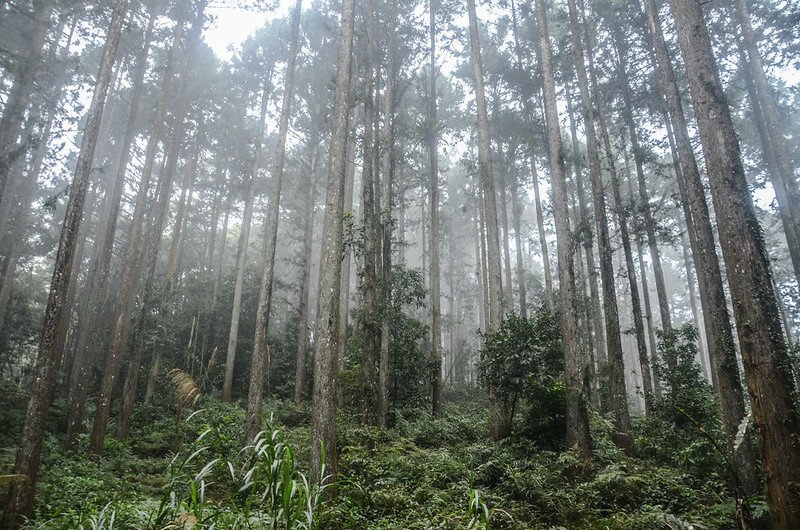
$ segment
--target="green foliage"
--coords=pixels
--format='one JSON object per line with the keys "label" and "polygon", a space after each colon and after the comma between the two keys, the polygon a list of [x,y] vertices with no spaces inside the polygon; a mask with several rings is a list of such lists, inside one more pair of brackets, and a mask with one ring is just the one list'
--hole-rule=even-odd
{"label": "green foliage", "polygon": [[563,369],[563,353],[560,330],[554,316],[542,305],[530,318],[525,319],[513,313],[503,320],[500,329],[494,332],[483,334],[484,345],[480,352],[478,368],[482,385],[493,392],[506,406],[512,419],[518,403],[522,399],[528,406],[526,417],[531,422],[526,425],[529,435],[551,444],[555,429],[562,425],[564,391],[559,379]]}

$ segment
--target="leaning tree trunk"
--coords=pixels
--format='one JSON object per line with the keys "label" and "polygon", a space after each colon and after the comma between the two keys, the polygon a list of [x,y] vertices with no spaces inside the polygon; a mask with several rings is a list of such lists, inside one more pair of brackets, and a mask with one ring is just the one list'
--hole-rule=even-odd
{"label": "leaning tree trunk", "polygon": [[[315,356],[311,446],[311,472],[312,482],[324,481],[329,484],[335,483],[337,475],[336,424],[336,415],[338,367],[338,340],[340,279],[343,248],[343,205],[346,170],[346,152],[349,127],[349,97],[352,57],[355,5],[355,0],[344,0],[342,4],[339,48],[336,69],[335,99],[332,115],[332,132],[329,157],[326,202],[322,239],[317,321],[315,328],[316,349]],[[323,462],[325,476],[321,475]]]}
{"label": "leaning tree trunk", "polygon": [[608,352],[608,382],[610,402],[615,422],[614,441],[630,455],[635,451],[630,432],[631,427],[625,386],[624,365],[612,259],[613,252],[610,243],[600,162],[585,60],[581,35],[582,31],[578,16],[575,0],[569,0],[568,4],[573,51],[576,63],[576,71],[581,99],[592,189],[595,228],[597,236],[605,319],[606,341]]}
{"label": "leaning tree trunk", "polygon": [[800,528],[800,491],[796,484],[795,470],[800,469],[800,441],[796,438],[800,429],[800,414],[777,302],[772,286],[772,278],[764,242],[744,173],[739,144],[719,77],[700,0],[670,0],[701,138],[720,238],[733,305],[734,313],[756,429],[758,433],[764,464],[768,499],[776,528]]}
{"label": "leaning tree trunk", "polygon": [[[712,379],[716,379],[729,451],[733,453],[733,442],[740,424],[745,415],[744,398],[739,375],[735,344],[716,248],[715,238],[703,184],[689,135],[675,74],[664,37],[654,0],[645,0],[644,5],[661,83],[680,161],[676,174],[679,190],[684,189],[692,224],[696,246],[692,252],[697,266],[696,270],[712,370]],[[736,466],[743,492],[746,496],[759,490],[755,474],[753,450],[746,442],[736,454]],[[722,219],[720,211],[717,219]]]}
{"label": "leaning tree trunk", "polygon": [[27,409],[21,440],[16,459],[14,473],[26,477],[23,481],[13,482],[9,489],[5,513],[0,525],[5,528],[19,528],[32,514],[41,456],[46,416],[53,397],[55,379],[60,361],[56,335],[63,316],[73,265],[73,259],[82,217],[87,186],[91,175],[91,166],[98,139],[99,130],[126,11],[128,6],[127,0],[116,0],[101,59],[96,85],[89,111],[68,202],[57,253],[37,356],[36,372]]}
{"label": "leaning tree trunk", "polygon": [[269,348],[267,342],[270,309],[273,286],[274,268],[280,212],[280,204],[286,149],[286,145],[291,107],[296,63],[300,45],[299,40],[302,0],[296,0],[292,17],[292,28],[291,41],[287,63],[275,157],[272,175],[272,189],[269,202],[269,211],[264,238],[264,266],[259,295],[259,301],[256,314],[256,324],[247,403],[247,415],[245,429],[245,440],[250,443],[260,429],[260,418],[264,380],[269,377]]}
{"label": "leaning tree trunk", "polygon": [[0,120],[0,201],[4,198],[6,188],[14,161],[22,155],[26,149],[25,143],[19,146],[18,142],[31,96],[34,92],[36,76],[42,70],[41,57],[50,24],[50,19],[54,9],[54,0],[34,0],[32,17],[35,27],[29,37],[28,45],[30,49],[19,70],[6,100]]}
{"label": "leaning tree trunk", "polygon": [[588,412],[583,383],[585,368],[580,349],[577,312],[578,312],[573,254],[574,244],[569,218],[568,195],[564,157],[559,120],[550,40],[544,0],[535,0],[535,7],[539,40],[538,44],[544,82],[544,93],[545,113],[553,192],[554,215],[556,227],[562,332],[565,355],[565,381],[567,398],[566,421],[566,444],[568,448],[574,448],[583,460],[591,460],[592,456]]}
{"label": "leaning tree trunk", "polygon": [[112,319],[112,328],[100,392],[95,413],[89,449],[90,454],[101,454],[110,413],[111,403],[128,334],[130,317],[134,308],[135,298],[134,293],[139,273],[137,266],[139,259],[141,240],[143,235],[145,206],[162,128],[165,122],[167,99],[170,94],[180,47],[181,38],[186,20],[187,0],[180,7],[179,21],[173,32],[173,40],[161,89],[159,93],[154,119],[145,155],[145,160],[140,181],[124,258],[120,291]]}

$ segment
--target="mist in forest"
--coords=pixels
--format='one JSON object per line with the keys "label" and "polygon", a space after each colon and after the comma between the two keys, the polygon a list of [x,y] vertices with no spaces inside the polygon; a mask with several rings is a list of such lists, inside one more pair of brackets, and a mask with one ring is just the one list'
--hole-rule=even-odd
{"label": "mist in forest", "polygon": [[800,303],[800,5],[772,0],[305,0],[0,0],[0,528],[279,528],[294,529],[685,528],[800,529]]}

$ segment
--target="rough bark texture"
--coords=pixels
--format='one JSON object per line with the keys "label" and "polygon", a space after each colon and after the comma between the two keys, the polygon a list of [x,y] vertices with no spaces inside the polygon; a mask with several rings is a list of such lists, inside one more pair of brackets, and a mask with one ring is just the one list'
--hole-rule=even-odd
{"label": "rough bark texture", "polygon": [[800,420],[785,338],[783,334],[778,306],[772,286],[772,279],[765,247],[744,173],[739,145],[719,77],[701,4],[696,0],[670,0],[701,138],[731,294],[739,341],[752,407],[754,420],[761,444],[768,498],[773,515],[775,528],[800,528],[800,490],[796,483],[796,470],[800,468],[800,441],[796,438],[800,429]]}
{"label": "rough bark texture", "polygon": [[[338,365],[337,357],[338,349],[339,305],[341,262],[343,247],[343,205],[346,170],[346,151],[349,128],[349,90],[352,58],[355,0],[344,0],[342,6],[338,56],[337,60],[335,98],[332,116],[332,133],[328,169],[326,204],[323,228],[318,304],[319,310],[315,329],[316,349],[315,359],[312,422],[311,472],[312,482],[323,480],[327,483],[334,483],[337,475],[336,416]],[[324,460],[325,468],[320,469]]]}
{"label": "rough bark texture", "polygon": [[260,417],[262,402],[262,390],[269,373],[269,349],[267,341],[273,284],[274,269],[280,211],[280,205],[286,150],[286,144],[294,85],[295,67],[299,53],[300,19],[303,0],[296,0],[292,16],[292,37],[287,62],[276,149],[272,173],[272,187],[269,203],[269,214],[265,226],[263,268],[256,318],[256,324],[247,403],[247,416],[245,430],[245,439],[249,444],[260,429]]}
{"label": "rough bark texture", "polygon": [[72,272],[74,254],[83,213],[83,208],[102,116],[112,76],[112,72],[124,20],[128,5],[127,0],[118,0],[115,4],[103,51],[94,92],[85,128],[61,233],[43,324],[38,351],[35,376],[27,409],[25,422],[13,473],[26,476],[24,480],[12,482],[9,490],[5,513],[0,524],[3,528],[17,528],[32,514],[33,504],[41,457],[46,416],[53,396],[55,380],[60,360],[57,334],[64,315],[65,304]]}
{"label": "rough bark texture", "polygon": [[539,37],[539,49],[544,81],[545,116],[550,157],[557,242],[562,332],[565,354],[565,378],[567,398],[567,417],[566,446],[575,449],[581,457],[589,461],[592,457],[586,397],[583,386],[584,364],[578,339],[577,306],[573,252],[574,243],[570,226],[565,164],[559,121],[552,56],[544,0],[535,0],[535,6]]}
{"label": "rough bark texture", "polygon": [[434,0],[429,0],[429,7],[430,79],[428,109],[428,144],[430,171],[430,196],[431,200],[430,217],[431,226],[430,235],[431,260],[430,267],[430,291],[432,323],[431,327],[432,337],[431,357],[432,361],[432,414],[437,417],[441,412],[442,360],[441,327],[440,286],[439,189],[438,152],[437,109],[437,96],[436,79],[437,75],[435,38],[436,32]]}
{"label": "rough bark texture", "polygon": [[573,52],[576,62],[576,71],[581,99],[592,189],[594,217],[598,247],[605,319],[606,339],[608,354],[608,387],[612,411],[614,415],[615,425],[614,439],[617,444],[630,454],[634,451],[632,439],[630,435],[630,421],[625,384],[624,367],[612,257],[613,252],[610,243],[604,193],[593,113],[582,40],[582,32],[575,0],[568,0],[569,13]]}
{"label": "rough bark texture", "polygon": [[[397,17],[396,0],[392,0],[390,9],[391,13],[388,23],[387,64],[386,88],[384,93],[383,124],[381,131],[381,179],[382,191],[381,196],[382,254],[382,266],[383,308],[381,326],[381,344],[378,371],[378,403],[377,418],[378,426],[385,429],[387,425],[389,402],[389,379],[390,319],[392,303],[392,236],[394,221],[393,214],[394,127],[393,123],[394,105],[394,87],[396,76],[396,26]],[[437,227],[431,226],[431,232]],[[435,249],[431,248],[432,257]]]}
{"label": "rough bark texture", "polygon": [[[732,441],[745,414],[743,393],[739,375],[734,339],[716,248],[715,238],[703,184],[692,147],[674,71],[654,1],[645,0],[644,5],[661,83],[680,161],[676,175],[680,193],[685,195],[692,224],[695,243],[692,254],[698,266],[696,270],[712,370],[712,379],[716,378],[725,428],[728,438],[728,447],[732,450]],[[758,490],[753,464],[753,452],[746,443],[737,454],[737,469],[743,491],[748,494]],[[722,212],[718,212],[718,224],[722,227]]]}
{"label": "rough bark texture", "polygon": [[[495,187],[495,182],[492,169],[490,132],[485,93],[477,17],[475,11],[475,0],[468,0],[467,5],[469,15],[471,62],[477,112],[479,171],[484,194],[485,222],[486,222],[489,314],[487,330],[492,333],[500,328],[504,310],[502,280],[501,257]],[[489,388],[490,402],[490,435],[495,441],[507,437],[510,433],[510,423],[506,407],[495,395],[493,390]]]}

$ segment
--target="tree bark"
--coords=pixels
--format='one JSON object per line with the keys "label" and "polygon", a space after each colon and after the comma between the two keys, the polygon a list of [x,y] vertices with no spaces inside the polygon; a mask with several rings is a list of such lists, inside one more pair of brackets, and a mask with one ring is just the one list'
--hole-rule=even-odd
{"label": "tree bark", "polygon": [[19,528],[32,513],[42,449],[45,421],[53,396],[55,379],[59,364],[59,349],[56,338],[60,324],[64,316],[65,304],[72,271],[74,254],[83,213],[84,202],[104,107],[110,84],[123,24],[128,5],[127,0],[116,0],[101,59],[94,92],[89,110],[74,177],[72,182],[54,268],[37,356],[36,372],[26,413],[22,436],[13,473],[25,476],[25,480],[12,482],[9,490],[5,513],[0,525],[5,528]]}
{"label": "tree bark", "polygon": [[[674,71],[664,37],[654,0],[645,0],[644,5],[658,69],[661,88],[664,94],[680,163],[676,168],[676,179],[680,189],[684,190],[689,212],[693,227],[696,246],[693,250],[693,256],[698,266],[696,270],[712,370],[712,379],[716,378],[729,452],[733,449],[732,444],[739,426],[745,414],[744,399],[739,373],[733,334],[716,248],[715,238],[705,193],[689,135]],[[752,449],[746,442],[736,455],[736,465],[743,492],[748,495],[758,490],[753,461]],[[722,228],[722,212],[717,211],[719,228]]]}
{"label": "tree bark", "polygon": [[800,468],[800,443],[795,435],[800,429],[800,418],[786,344],[764,243],[743,169],[739,144],[719,77],[701,4],[696,0],[670,0],[701,138],[729,283],[746,378],[751,399],[754,421],[759,437],[764,464],[768,499],[774,518],[775,528],[800,528],[800,491],[795,487],[793,471]]}
{"label": "tree bark", "polygon": [[[352,58],[355,0],[343,0],[342,5],[338,54],[336,70],[335,98],[332,116],[332,132],[329,158],[325,214],[323,227],[318,304],[319,309],[315,329],[316,348],[315,357],[312,421],[311,474],[312,482],[335,483],[337,474],[336,417],[338,366],[337,354],[338,350],[339,304],[341,265],[343,249],[343,220],[342,216],[346,170],[346,152],[349,127],[349,94]],[[333,493],[333,489],[327,489],[328,496]]]}
{"label": "tree bark", "polygon": [[629,454],[634,454],[634,447],[630,432],[631,427],[624,373],[624,361],[622,349],[615,283],[604,193],[594,120],[581,34],[582,34],[575,0],[568,0],[569,14],[573,51],[576,63],[576,71],[581,99],[592,189],[595,228],[597,236],[605,320],[606,340],[608,355],[608,386],[611,406],[615,422],[615,431],[613,435],[616,444]]}
{"label": "tree bark", "polygon": [[256,325],[247,403],[247,415],[245,431],[245,440],[250,443],[260,429],[260,418],[264,380],[269,378],[270,351],[267,342],[269,323],[269,315],[272,296],[274,268],[280,212],[280,203],[285,161],[286,145],[293,93],[296,61],[300,50],[299,34],[302,0],[296,0],[292,16],[292,27],[291,42],[287,62],[276,150],[272,174],[272,188],[269,203],[269,213],[265,228],[264,243],[263,270],[259,295],[259,301],[256,314]]}
{"label": "tree bark", "polygon": [[441,414],[442,400],[442,364],[440,288],[440,259],[439,252],[440,248],[439,195],[437,91],[436,80],[437,75],[436,60],[436,28],[434,0],[429,0],[428,4],[429,14],[429,59],[430,79],[428,109],[428,143],[430,174],[430,221],[431,225],[430,234],[431,263],[430,268],[430,285],[432,346],[431,350],[432,370],[432,413],[434,417]]}
{"label": "tree bark", "polygon": [[247,251],[249,244],[254,202],[257,191],[266,124],[268,98],[271,91],[271,82],[272,68],[270,68],[263,85],[260,107],[259,130],[256,141],[254,158],[246,194],[236,257],[236,277],[234,287],[234,295],[228,339],[224,381],[223,379],[222,400],[228,402],[232,401],[232,388],[235,369],[235,361],[238,339]]}
{"label": "tree bark", "polygon": [[567,398],[566,421],[566,444],[569,449],[574,448],[582,459],[591,460],[592,456],[587,405],[583,381],[585,368],[578,338],[577,314],[578,310],[573,256],[574,244],[570,226],[565,164],[559,120],[550,40],[544,0],[535,0],[536,18],[539,36],[538,48],[544,83],[544,98],[548,145],[550,158],[556,229],[562,327],[562,337],[565,354],[565,381]]}

